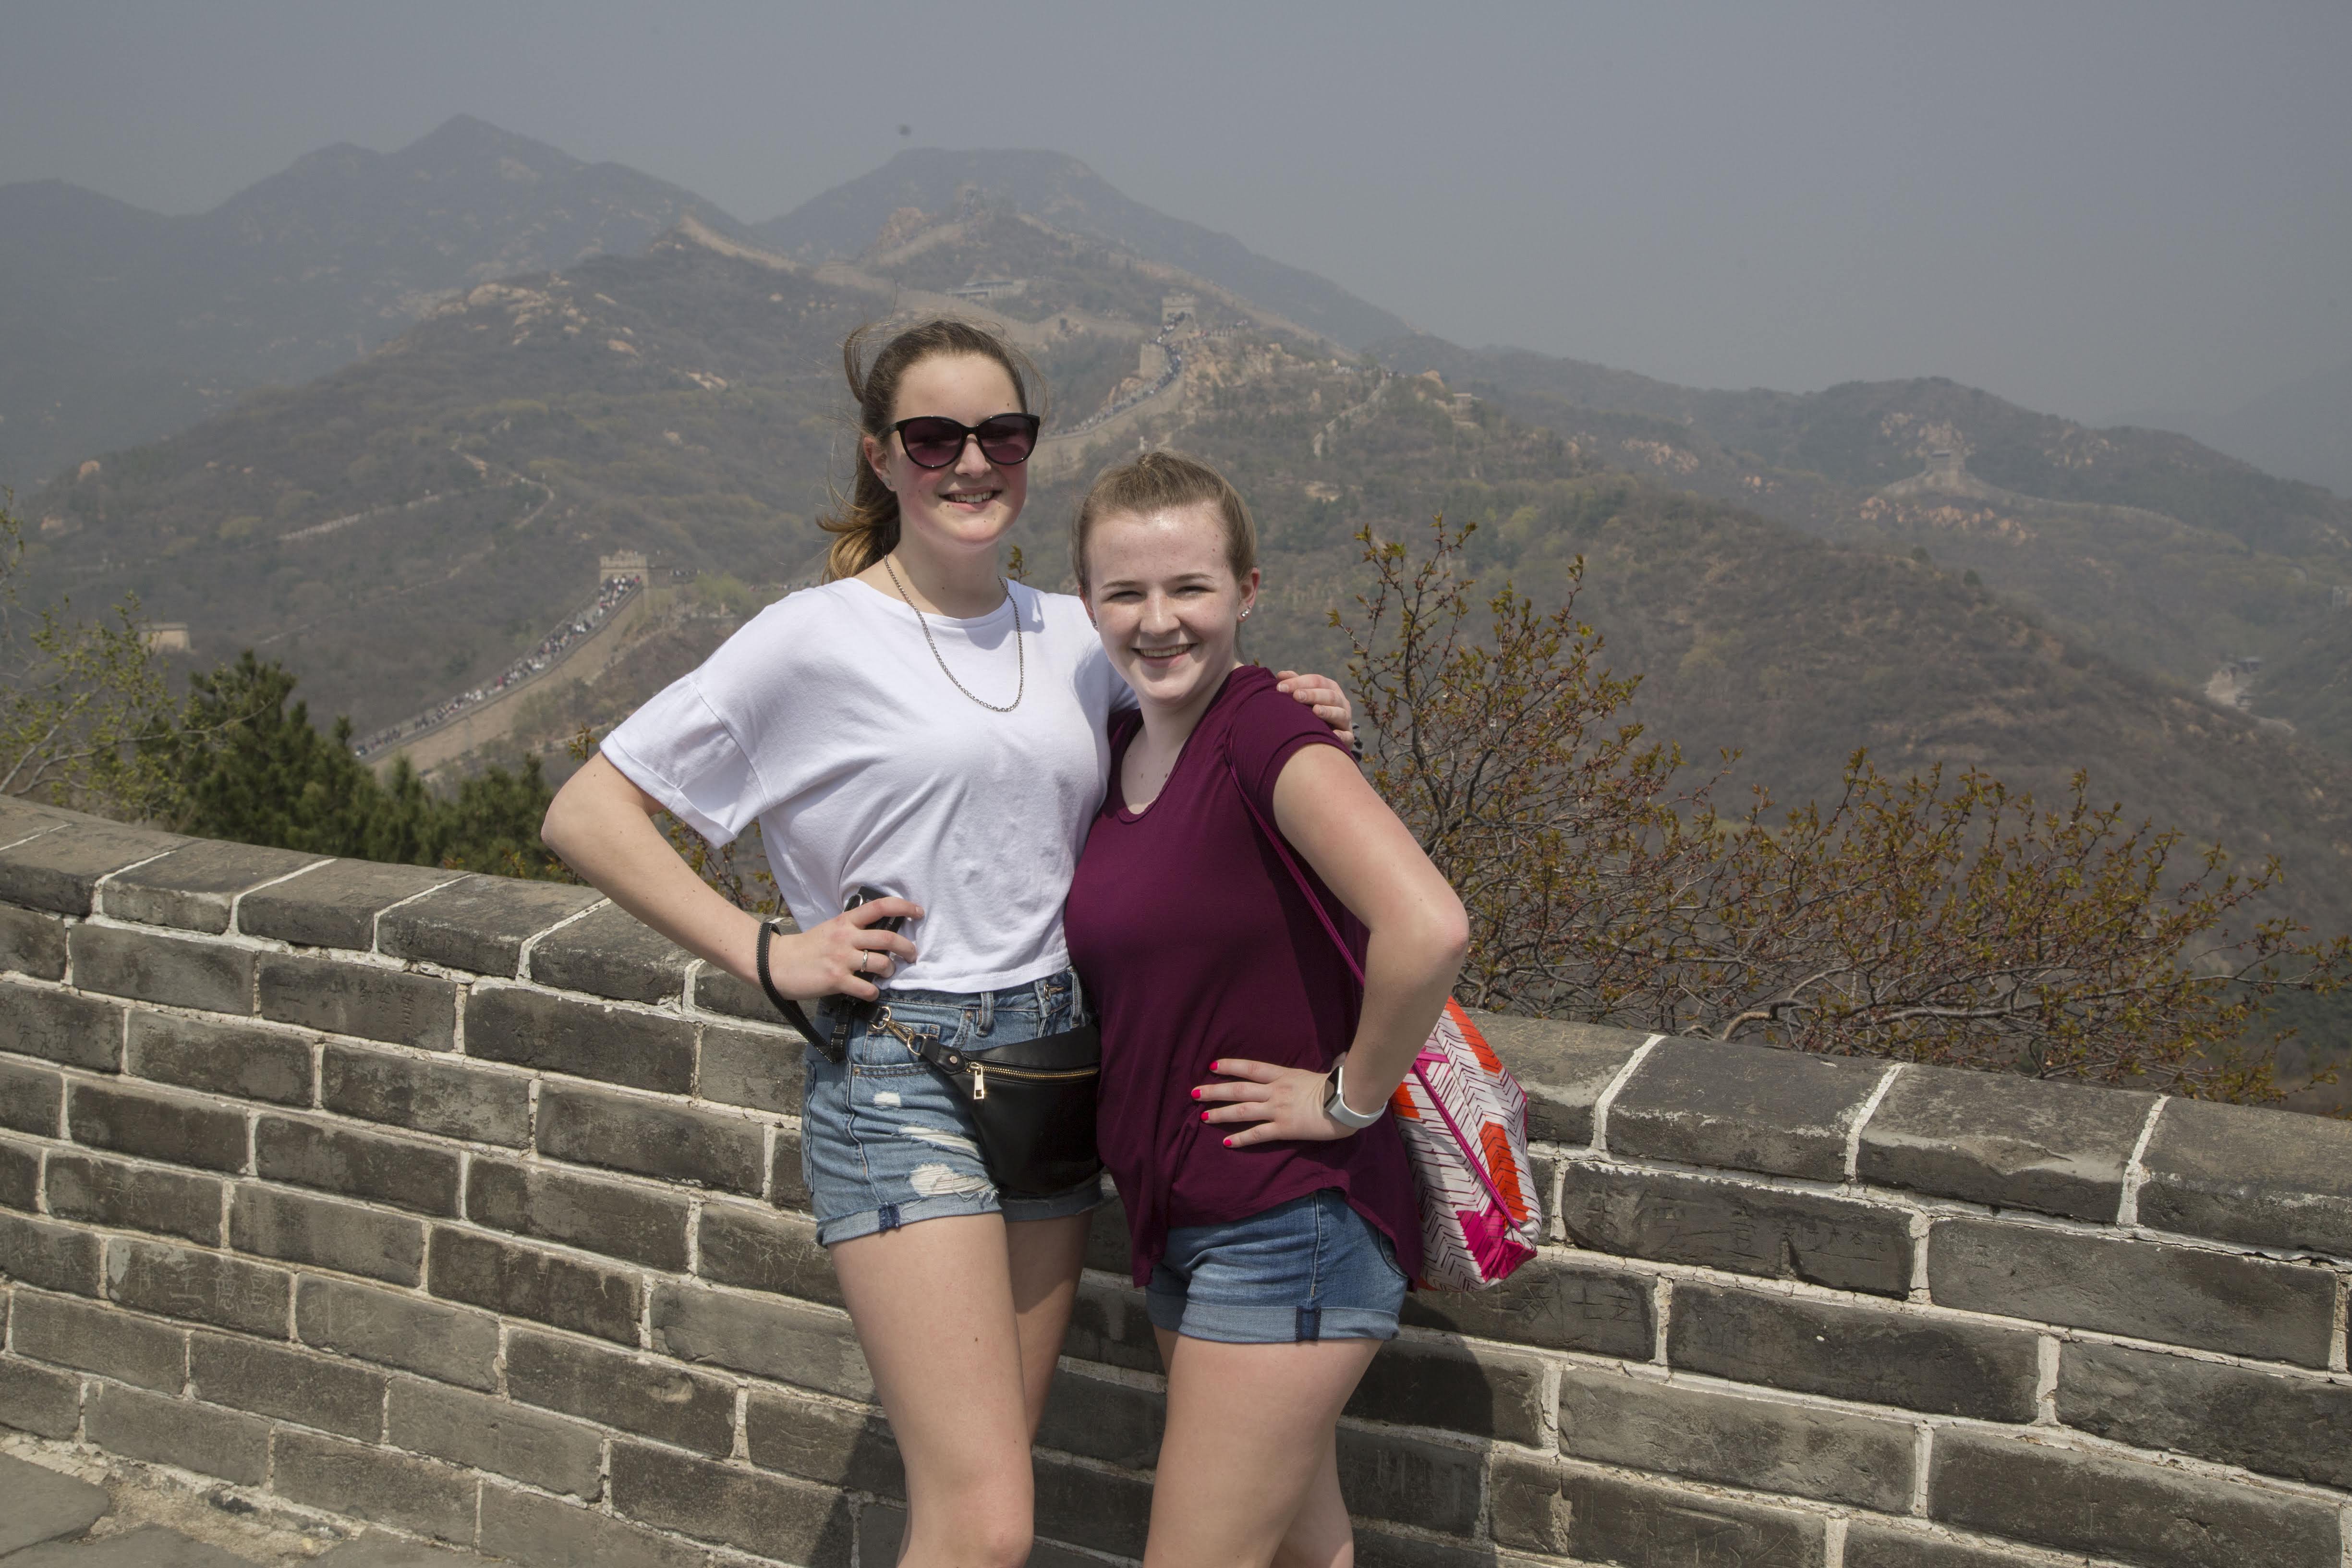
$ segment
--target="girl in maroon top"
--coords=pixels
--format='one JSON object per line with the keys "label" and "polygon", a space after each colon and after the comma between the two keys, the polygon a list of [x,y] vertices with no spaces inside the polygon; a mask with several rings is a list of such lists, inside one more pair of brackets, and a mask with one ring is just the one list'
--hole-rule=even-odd
{"label": "girl in maroon top", "polygon": [[[1235,653],[1258,589],[1255,532],[1243,500],[1213,468],[1164,451],[1142,456],[1099,478],[1081,508],[1073,538],[1077,580],[1111,662],[1139,697],[1139,712],[1113,719],[1109,786],[1080,860],[1065,915],[1069,951],[1103,1026],[1100,1148],[1128,1208],[1135,1258],[1168,1373],[1168,1405],[1145,1564],[1343,1563],[1353,1543],[1335,1465],[1335,1421],[1381,1341],[1394,1335],[1407,1276],[1419,1266],[1416,1198],[1402,1141],[1383,1110],[1434,1023],[1465,955],[1467,923],[1458,900],[1332,736]],[[1361,992],[1260,824],[1276,828],[1308,868],[1325,908],[1341,910],[1368,977]]]}

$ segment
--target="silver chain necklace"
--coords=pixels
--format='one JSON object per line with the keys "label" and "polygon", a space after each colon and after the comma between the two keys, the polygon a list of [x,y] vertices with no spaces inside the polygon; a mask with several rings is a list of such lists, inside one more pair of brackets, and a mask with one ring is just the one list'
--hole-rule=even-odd
{"label": "silver chain necklace", "polygon": [[1013,638],[1015,643],[1017,677],[1015,696],[1010,703],[999,706],[976,696],[958,679],[942,657],[924,615],[913,603],[887,554],[880,559],[901,598],[916,615],[928,645],[941,670],[959,692],[976,704],[997,713],[1009,713],[1018,707],[1025,689],[1025,655],[1023,648],[1020,607],[1011,594],[1009,584],[1005,584],[1006,598],[1013,611]]}

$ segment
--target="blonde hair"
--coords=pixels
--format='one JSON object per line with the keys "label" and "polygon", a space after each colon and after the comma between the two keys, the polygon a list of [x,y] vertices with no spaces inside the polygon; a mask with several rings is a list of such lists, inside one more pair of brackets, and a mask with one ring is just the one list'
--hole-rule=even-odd
{"label": "blonde hair", "polygon": [[1223,531],[1226,560],[1237,582],[1257,566],[1257,534],[1249,509],[1237,489],[1217,469],[1192,457],[1169,450],[1148,451],[1103,471],[1097,477],[1076,511],[1071,532],[1072,568],[1082,593],[1087,585],[1087,542],[1092,530],[1103,520],[1113,515],[1150,515],[1205,502],[1214,509]]}
{"label": "blonde hair", "polygon": [[[1043,395],[1043,381],[1034,365],[992,331],[953,318],[936,318],[899,331],[866,363],[866,347],[884,327],[869,322],[852,331],[843,343],[843,364],[861,434],[887,443],[904,374],[916,364],[933,357],[978,356],[998,363],[1012,380],[1022,412],[1032,412],[1032,386]],[[836,536],[828,552],[824,579],[832,581],[856,575],[887,555],[899,542],[900,519],[898,499],[866,461],[862,441],[854,458],[855,472],[846,499],[835,493],[833,510],[817,520],[821,528]]]}

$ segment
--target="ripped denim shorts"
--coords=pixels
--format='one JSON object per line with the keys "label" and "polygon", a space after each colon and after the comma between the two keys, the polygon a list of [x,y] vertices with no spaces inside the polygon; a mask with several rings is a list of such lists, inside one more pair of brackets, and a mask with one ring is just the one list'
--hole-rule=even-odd
{"label": "ripped denim shorts", "polygon": [[[834,1062],[813,1047],[807,1051],[801,1144],[803,1178],[816,1218],[818,1242],[827,1246],[927,1219],[1001,1212],[1008,1223],[1050,1219],[1087,1213],[1104,1201],[1099,1177],[1058,1194],[1039,1197],[1000,1194],[981,1159],[969,1110],[960,1093],[895,1036],[833,1004],[814,1008],[813,1023],[844,1047],[844,1061]],[[930,1031],[970,1054],[1066,1031],[1085,1023],[1083,1001],[1075,974],[1067,972],[981,994],[903,990],[885,992],[890,1021],[899,1027]]]}

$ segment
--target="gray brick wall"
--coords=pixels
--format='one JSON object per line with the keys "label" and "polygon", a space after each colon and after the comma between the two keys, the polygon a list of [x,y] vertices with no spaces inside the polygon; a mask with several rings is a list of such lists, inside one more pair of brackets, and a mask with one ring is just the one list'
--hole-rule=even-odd
{"label": "gray brick wall", "polygon": [[[887,1564],[904,1516],[899,1464],[798,1185],[799,1047],[758,999],[583,891],[194,841],[0,802],[0,1423],[526,1563]],[[2352,1125],[2154,1096],[1494,1018],[1488,1034],[1527,1084],[1550,1245],[1497,1291],[1418,1298],[1343,1417],[1339,1455],[1364,1564],[1454,1568],[1522,1563],[1973,1568],[2095,1562],[2175,1568],[2352,1565]],[[1109,1212],[1097,1236],[1036,1461],[1041,1563],[1133,1557],[1140,1551],[1161,1411],[1157,1359]]]}

